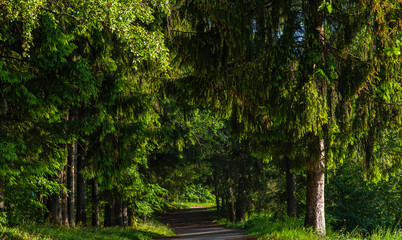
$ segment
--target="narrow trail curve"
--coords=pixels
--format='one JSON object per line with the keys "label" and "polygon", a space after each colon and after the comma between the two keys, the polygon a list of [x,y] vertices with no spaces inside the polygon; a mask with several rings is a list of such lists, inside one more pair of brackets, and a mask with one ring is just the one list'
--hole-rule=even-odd
{"label": "narrow trail curve", "polygon": [[206,210],[209,208],[193,207],[189,209],[182,209],[174,210],[165,214],[160,216],[159,219],[162,222],[166,224],[170,224],[174,229],[176,236],[167,238],[165,239],[171,240],[175,239],[182,240],[250,240],[256,239],[246,235],[244,230],[231,229],[223,227],[212,222],[208,218],[208,213]]}

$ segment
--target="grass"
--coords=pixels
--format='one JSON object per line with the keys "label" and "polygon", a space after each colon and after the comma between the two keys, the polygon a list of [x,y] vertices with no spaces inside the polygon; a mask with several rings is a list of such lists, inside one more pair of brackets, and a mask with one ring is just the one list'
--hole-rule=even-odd
{"label": "grass", "polygon": [[81,239],[90,240],[140,240],[160,238],[166,236],[174,235],[173,231],[168,227],[156,221],[152,221],[147,223],[138,223],[136,227],[128,227],[124,228],[116,227],[103,228],[85,227],[72,229],[62,226],[58,227],[47,225],[34,225],[19,227],[8,227],[0,226],[0,239],[21,240],[77,240]]}
{"label": "grass", "polygon": [[191,207],[214,207],[215,205],[215,203],[214,202],[206,203],[187,202],[186,202],[175,202],[168,204],[170,205],[169,207],[176,209],[187,209]]}
{"label": "grass", "polygon": [[395,231],[379,229],[370,235],[364,235],[357,230],[351,233],[346,233],[336,232],[329,230],[326,237],[317,236],[311,228],[305,228],[303,225],[303,218],[296,219],[288,218],[283,221],[279,220],[274,220],[272,217],[265,214],[255,214],[250,217],[241,223],[232,223],[226,219],[222,219],[215,221],[219,224],[234,228],[241,228],[247,230],[247,235],[256,237],[257,239],[282,240],[341,240],[339,239],[349,240],[402,240],[402,230]]}

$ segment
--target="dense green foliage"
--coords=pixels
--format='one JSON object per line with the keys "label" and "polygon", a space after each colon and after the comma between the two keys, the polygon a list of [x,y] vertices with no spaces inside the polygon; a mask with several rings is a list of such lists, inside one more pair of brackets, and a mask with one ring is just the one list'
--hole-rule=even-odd
{"label": "dense green foliage", "polygon": [[[102,226],[133,225],[138,218],[148,219],[157,211],[162,211],[169,202],[215,202],[218,216],[241,222],[255,212],[267,212],[271,216],[263,224],[274,223],[268,232],[289,232],[290,227],[302,231],[300,218],[305,216],[305,223],[323,235],[327,224],[336,230],[371,233],[381,226],[398,232],[401,226],[402,108],[401,53],[402,42],[401,3],[396,0],[331,1],[325,0],[255,0],[251,1],[201,0],[110,0],[106,1],[54,0],[19,1],[5,0],[0,2],[0,226],[27,225],[31,223],[51,223],[72,227],[84,225]],[[134,238],[135,230],[106,230],[100,234]],[[289,230],[275,229],[286,214],[299,220],[287,220]],[[255,226],[255,220],[248,219],[244,226]],[[307,236],[320,237],[308,229]],[[87,230],[95,235],[98,228]]]}
{"label": "dense green foliage", "polygon": [[336,172],[329,174],[330,182],[327,186],[327,212],[331,217],[330,223],[335,227],[333,229],[350,231],[357,229],[362,232],[371,232],[380,226],[384,228],[397,229],[400,224],[402,209],[401,189],[402,183],[401,174],[400,170],[396,175],[390,177],[388,181],[382,181],[376,183],[365,182],[357,166],[347,166],[344,163]]}

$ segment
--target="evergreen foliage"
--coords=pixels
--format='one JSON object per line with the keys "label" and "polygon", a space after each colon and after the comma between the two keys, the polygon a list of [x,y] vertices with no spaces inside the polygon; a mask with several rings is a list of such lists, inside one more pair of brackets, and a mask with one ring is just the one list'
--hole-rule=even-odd
{"label": "evergreen foliage", "polygon": [[[29,222],[50,222],[71,227],[88,225],[89,213],[94,226],[133,225],[138,218],[148,221],[155,211],[162,211],[169,201],[216,201],[217,216],[243,222],[251,212],[269,211],[273,218],[305,216],[305,224],[324,236],[328,224],[336,229],[359,230],[370,233],[380,226],[398,231],[401,221],[400,179],[402,160],[401,2],[394,0],[331,1],[325,0],[255,0],[251,1],[199,0],[108,0],[36,0],[30,1],[2,0],[0,7],[0,225],[25,225]],[[300,219],[296,221],[290,225],[299,227]],[[310,235],[321,238],[311,230]],[[325,222],[325,209],[329,220]]]}

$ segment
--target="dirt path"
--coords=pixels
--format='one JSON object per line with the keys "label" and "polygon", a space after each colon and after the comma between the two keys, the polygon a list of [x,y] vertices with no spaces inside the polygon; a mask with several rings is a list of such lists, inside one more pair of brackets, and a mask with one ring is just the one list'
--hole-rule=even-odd
{"label": "dirt path", "polygon": [[161,216],[160,217],[160,221],[164,223],[170,224],[174,229],[176,236],[168,238],[166,238],[170,240],[174,239],[185,240],[206,240],[204,239],[213,240],[250,240],[255,239],[245,235],[245,231],[241,230],[231,229],[220,226],[210,221],[209,222],[207,208],[200,208],[196,207],[188,209],[183,209],[175,210]]}

